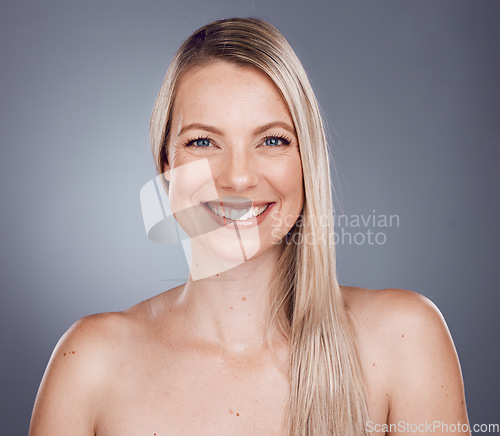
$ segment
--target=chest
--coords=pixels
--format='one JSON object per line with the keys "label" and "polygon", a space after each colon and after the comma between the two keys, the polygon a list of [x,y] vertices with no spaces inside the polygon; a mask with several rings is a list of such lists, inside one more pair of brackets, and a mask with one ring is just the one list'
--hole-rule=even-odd
{"label": "chest", "polygon": [[[237,434],[242,436],[259,435],[281,435],[280,430],[289,395],[289,382],[269,356],[250,359],[232,360],[200,353],[180,351],[164,353],[149,350],[131,355],[124,355],[117,362],[110,376],[109,383],[101,397],[96,419],[96,436],[116,436],[149,435],[153,436],[184,435],[228,436]],[[376,423],[386,423],[389,400],[380,373],[370,359],[363,362],[366,374],[370,420]]]}
{"label": "chest", "polygon": [[283,414],[287,404],[289,387],[287,380],[271,360],[257,359],[246,361],[231,361],[211,356],[203,357],[197,353],[180,353],[136,356],[120,363],[112,375],[96,420],[98,436],[167,435],[263,435],[279,435]]}

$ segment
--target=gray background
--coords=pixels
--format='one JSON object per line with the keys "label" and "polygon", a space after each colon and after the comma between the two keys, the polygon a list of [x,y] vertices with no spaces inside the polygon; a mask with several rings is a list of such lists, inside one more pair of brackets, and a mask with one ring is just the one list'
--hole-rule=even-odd
{"label": "gray background", "polygon": [[213,19],[235,16],[255,16],[271,20],[285,34],[307,69],[330,128],[337,173],[335,180],[337,210],[347,214],[398,214],[400,226],[382,230],[388,239],[384,245],[340,244],[337,265],[341,283],[375,288],[398,287],[417,291],[431,298],[441,309],[450,327],[462,364],[471,424],[499,422],[499,365],[498,208],[500,2],[491,0],[345,1],[317,2],[168,1],[2,2],[0,11],[1,179],[0,434],[25,435],[36,392],[49,356],[60,335],[78,318],[96,312],[121,310],[177,284],[188,273],[180,246],[154,244],[146,239],[139,202],[139,189],[155,175],[148,145],[148,123],[152,106],[168,64],[178,45],[195,29]]}

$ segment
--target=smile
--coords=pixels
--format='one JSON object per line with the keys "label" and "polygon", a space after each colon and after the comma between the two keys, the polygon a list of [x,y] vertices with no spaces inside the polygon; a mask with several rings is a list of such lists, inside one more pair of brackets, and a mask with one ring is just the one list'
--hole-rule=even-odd
{"label": "smile", "polygon": [[222,218],[230,219],[234,221],[245,221],[250,219],[255,218],[262,214],[267,210],[271,203],[266,204],[261,207],[252,207],[244,209],[238,209],[232,208],[226,205],[222,206],[216,206],[209,203],[205,203],[209,209],[217,215]]}

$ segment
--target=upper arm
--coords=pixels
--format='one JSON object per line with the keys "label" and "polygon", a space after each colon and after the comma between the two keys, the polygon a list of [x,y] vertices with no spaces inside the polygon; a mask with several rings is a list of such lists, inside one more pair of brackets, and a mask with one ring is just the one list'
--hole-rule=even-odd
{"label": "upper arm", "polygon": [[94,426],[96,407],[99,396],[99,388],[103,386],[107,371],[102,352],[106,339],[102,332],[105,315],[94,315],[83,319],[75,323],[60,339],[53,352],[45,372],[36,398],[29,431],[29,436],[64,435],[84,436],[95,435]]}
{"label": "upper arm", "polygon": [[[463,383],[458,357],[450,334],[443,317],[435,305],[426,298],[413,292],[403,291],[396,296],[392,314],[394,319],[391,327],[393,356],[391,386],[391,404],[388,422],[401,431],[400,425],[406,426],[405,434],[425,433],[431,427],[434,434],[447,434],[452,429],[451,424],[455,425],[459,423],[468,425],[468,421],[465,403]],[[392,435],[400,433],[396,432],[387,433]]]}

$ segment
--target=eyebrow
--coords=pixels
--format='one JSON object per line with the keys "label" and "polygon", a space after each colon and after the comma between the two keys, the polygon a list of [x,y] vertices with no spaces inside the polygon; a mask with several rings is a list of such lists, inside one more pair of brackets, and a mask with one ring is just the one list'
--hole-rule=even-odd
{"label": "eyebrow", "polygon": [[[275,121],[265,124],[254,129],[253,134],[256,135],[260,134],[272,128],[280,127],[286,130],[295,135],[296,133],[294,128],[285,122],[278,121]],[[199,123],[192,123],[182,127],[178,135],[179,136],[187,131],[192,129],[196,129],[208,131],[219,135],[223,135],[223,132],[219,129],[213,126],[205,124]]]}

